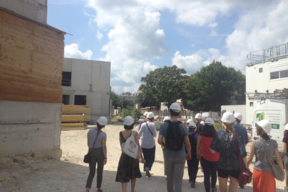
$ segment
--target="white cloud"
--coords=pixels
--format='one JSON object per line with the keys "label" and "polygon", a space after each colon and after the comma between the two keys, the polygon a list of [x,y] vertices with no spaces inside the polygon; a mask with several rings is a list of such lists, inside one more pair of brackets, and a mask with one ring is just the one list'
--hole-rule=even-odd
{"label": "white cloud", "polygon": [[218,36],[218,34],[215,30],[211,30],[211,33],[208,35],[214,37]]}
{"label": "white cloud", "polygon": [[219,26],[218,25],[218,23],[216,22],[212,22],[211,24],[210,22],[208,26],[212,28]]}
{"label": "white cloud", "polygon": [[98,30],[97,31],[97,36],[96,36],[98,40],[101,40],[103,38],[103,34]]}
{"label": "white cloud", "polygon": [[182,56],[179,51],[177,51],[172,59],[172,65],[175,65],[180,68],[184,68],[187,72],[188,74],[192,74],[196,72],[198,70],[203,66],[203,62],[202,57],[197,54],[194,54],[186,56]]}
{"label": "white cloud", "polygon": [[64,57],[69,58],[71,58],[86,59],[90,60],[92,55],[93,55],[93,52],[90,50],[85,51],[87,52],[81,52],[79,49],[79,48],[78,44],[71,43],[73,44],[67,45],[65,46],[64,53]]}

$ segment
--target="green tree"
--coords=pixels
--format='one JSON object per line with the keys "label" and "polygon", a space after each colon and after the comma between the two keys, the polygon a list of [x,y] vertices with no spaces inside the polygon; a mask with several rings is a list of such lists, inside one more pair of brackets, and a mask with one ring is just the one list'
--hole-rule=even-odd
{"label": "green tree", "polygon": [[114,92],[112,91],[111,90],[110,97],[112,100],[112,106],[114,106],[116,108],[122,106],[120,105],[121,103],[120,97]]}
{"label": "green tree", "polygon": [[174,102],[181,97],[181,92],[183,92],[188,76],[183,75],[187,72],[183,69],[177,68],[175,65],[171,67],[164,66],[163,68],[158,68],[153,71],[150,71],[146,76],[141,78],[141,81],[145,83],[139,87],[139,91],[141,91],[143,98],[143,100],[147,100],[149,101],[152,97],[158,103],[163,102],[167,102],[168,107],[169,106]]}
{"label": "green tree", "polygon": [[213,61],[209,66],[203,67],[200,71],[196,73],[191,75],[185,87],[185,90],[182,94],[182,101],[185,107],[192,110],[209,110],[220,111],[221,105],[230,104],[231,100],[236,100],[238,104],[245,104],[245,76],[238,70],[237,72],[234,68],[230,67],[223,66],[221,62],[217,62]]}
{"label": "green tree", "polygon": [[139,93],[137,96],[136,101],[135,99],[135,104],[140,103],[140,106],[143,108],[149,106],[156,106],[158,108],[160,107],[160,103],[156,101],[155,97],[152,95],[151,97],[147,98],[144,99],[144,97],[143,93]]}

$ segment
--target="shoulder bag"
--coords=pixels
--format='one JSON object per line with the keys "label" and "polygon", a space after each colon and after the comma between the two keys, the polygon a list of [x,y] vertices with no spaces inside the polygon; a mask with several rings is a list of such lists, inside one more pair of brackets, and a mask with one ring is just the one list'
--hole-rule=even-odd
{"label": "shoulder bag", "polygon": [[125,141],[127,142],[122,143],[121,148],[122,146],[122,152],[127,155],[135,159],[140,159],[141,157],[141,153],[139,148],[136,142],[135,141],[134,135],[134,131],[132,131],[131,136]]}
{"label": "shoulder bag", "polygon": [[[86,163],[90,163],[91,159],[91,154],[89,152],[88,150],[88,152],[84,157],[84,158],[83,162]],[[93,148],[96,142],[98,137],[101,132],[101,131],[102,130],[98,131],[96,138],[92,146],[92,148]]]}
{"label": "shoulder bag", "polygon": [[153,138],[153,134],[148,125],[146,121],[146,123],[147,127]]}
{"label": "shoulder bag", "polygon": [[237,142],[238,150],[239,163],[240,167],[239,180],[239,184],[243,185],[247,185],[246,184],[251,182],[253,173],[251,172],[247,169],[246,170],[245,166],[243,170],[241,155],[240,154],[240,150],[239,141],[237,133],[235,133]]}
{"label": "shoulder bag", "polygon": [[271,157],[272,158],[266,151],[263,146],[263,144],[259,144],[261,145],[261,149],[259,149],[263,152],[264,152],[266,158],[272,169],[274,175],[277,180],[281,181],[283,179],[284,175],[282,173],[280,166],[278,164],[274,164],[274,161],[271,161]]}

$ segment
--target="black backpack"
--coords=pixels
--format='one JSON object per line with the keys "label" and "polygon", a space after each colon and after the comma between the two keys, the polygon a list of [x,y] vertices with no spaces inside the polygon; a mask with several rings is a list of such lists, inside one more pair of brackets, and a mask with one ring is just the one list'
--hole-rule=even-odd
{"label": "black backpack", "polygon": [[182,131],[182,130],[179,125],[182,123],[179,121],[176,123],[170,122],[172,121],[167,121],[167,122],[169,125],[166,133],[165,140],[165,148],[169,149],[170,150],[177,151],[182,149],[184,141],[184,137]]}
{"label": "black backpack", "polygon": [[191,154],[193,155],[197,154],[197,148],[196,150],[197,146],[197,141],[195,137],[193,137],[197,134],[196,130],[192,135],[189,135],[189,139],[191,146]]}

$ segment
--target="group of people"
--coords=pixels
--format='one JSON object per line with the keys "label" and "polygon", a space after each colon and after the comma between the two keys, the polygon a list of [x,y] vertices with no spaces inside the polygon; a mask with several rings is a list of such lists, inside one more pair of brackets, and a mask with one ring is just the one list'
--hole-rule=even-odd
{"label": "group of people", "polygon": [[[164,162],[164,173],[167,177],[166,184],[168,192],[181,192],[185,164],[187,160],[189,180],[191,187],[195,189],[199,163],[204,174],[204,186],[206,192],[213,192],[217,191],[216,183],[218,174],[219,186],[220,192],[236,192],[239,185],[238,179],[241,170],[245,169],[249,170],[249,166],[255,154],[256,157],[253,173],[253,192],[276,192],[276,187],[275,176],[267,158],[263,151],[271,158],[275,157],[283,175],[283,181],[285,177],[285,173],[283,164],[279,154],[277,142],[268,136],[272,128],[271,123],[265,119],[256,124],[256,133],[260,138],[251,142],[251,147],[248,159],[245,147],[249,141],[246,129],[240,125],[242,119],[242,115],[238,113],[225,112],[222,117],[221,131],[216,131],[214,127],[214,120],[207,117],[203,123],[201,113],[195,115],[195,122],[191,119],[183,123],[177,120],[181,110],[179,103],[174,103],[169,107],[170,117],[165,117],[164,122],[160,127],[158,138],[158,142],[161,146],[163,150]],[[151,171],[155,158],[155,140],[157,133],[154,121],[154,114],[151,112],[144,114],[145,120],[140,123],[138,131],[132,131],[134,127],[134,121],[132,117],[128,116],[124,118],[124,130],[119,133],[119,140],[120,148],[130,136],[133,136],[141,154],[140,159],[136,159],[122,152],[119,162],[116,177],[116,182],[122,182],[122,192],[126,192],[127,188],[127,183],[131,180],[131,191],[134,192],[136,182],[136,178],[142,178],[139,166],[139,161],[143,162],[143,169],[147,177],[151,177]],[[107,124],[107,120],[104,116],[97,120],[97,128],[89,130],[87,144],[92,157],[89,167],[90,171],[87,181],[86,188],[86,192],[91,188],[91,184],[95,174],[95,168],[97,162],[97,192],[102,192],[101,185],[102,181],[103,167],[107,162],[106,133],[101,131]],[[283,143],[283,152],[286,154],[284,164],[287,173],[288,165],[287,149],[288,141],[288,123],[285,127]],[[229,191],[227,184],[230,177]],[[286,176],[286,186],[288,186],[288,181]],[[239,188],[245,188],[241,184]],[[140,146],[139,138],[142,141]]]}

